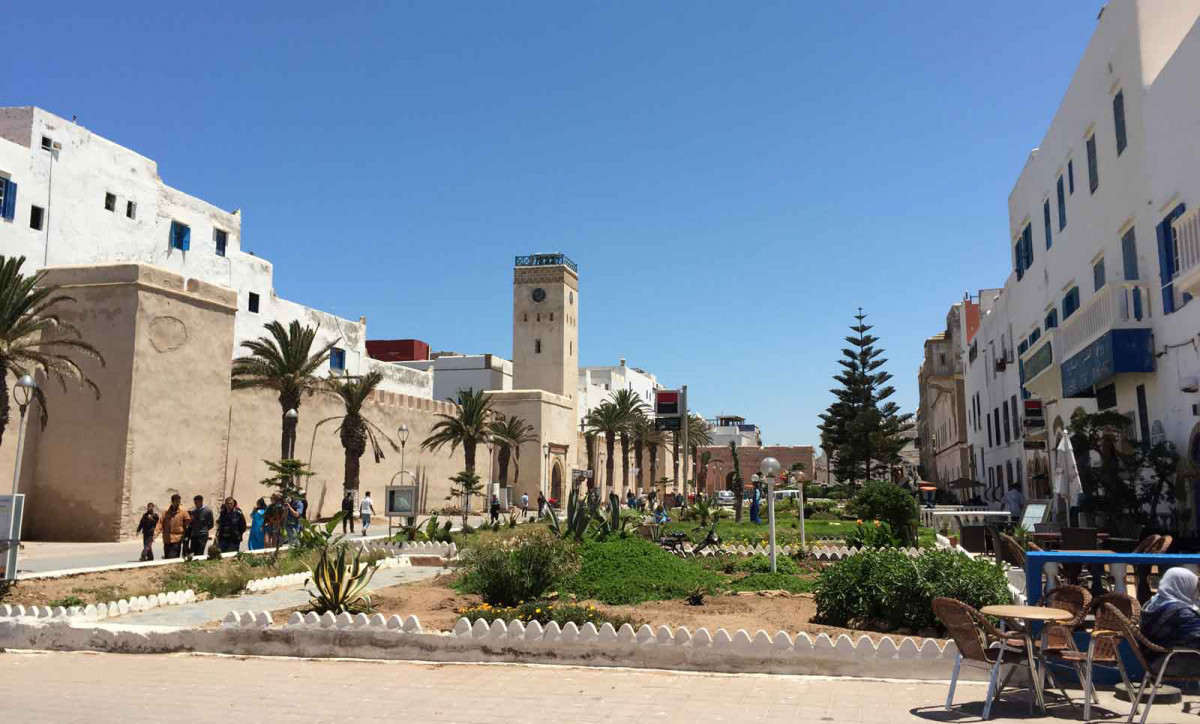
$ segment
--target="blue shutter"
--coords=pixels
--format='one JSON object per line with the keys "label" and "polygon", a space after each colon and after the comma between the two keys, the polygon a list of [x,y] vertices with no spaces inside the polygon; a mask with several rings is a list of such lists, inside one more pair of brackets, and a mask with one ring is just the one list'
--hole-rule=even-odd
{"label": "blue shutter", "polygon": [[1051,218],[1049,201],[1048,199],[1044,201],[1043,212],[1044,210],[1044,224],[1046,249],[1050,249],[1052,246],[1052,239]]}
{"label": "blue shutter", "polygon": [[182,242],[181,249],[187,252],[190,248],[190,227],[186,226],[182,226]]}
{"label": "blue shutter", "polygon": [[1174,275],[1174,246],[1172,242],[1172,222],[1184,212],[1185,204],[1180,204],[1169,214],[1162,221],[1156,228],[1157,243],[1160,265],[1160,280],[1162,285],[1163,313],[1168,314],[1173,313],[1175,309],[1172,280]]}
{"label": "blue shutter", "polygon": [[1135,232],[1132,227],[1121,239],[1124,271],[1124,278],[1128,281],[1137,280],[1139,277],[1136,250],[1136,241]]}
{"label": "blue shutter", "polygon": [[6,180],[5,185],[3,203],[2,215],[5,220],[12,221],[15,216],[17,191],[17,184],[10,180]]}

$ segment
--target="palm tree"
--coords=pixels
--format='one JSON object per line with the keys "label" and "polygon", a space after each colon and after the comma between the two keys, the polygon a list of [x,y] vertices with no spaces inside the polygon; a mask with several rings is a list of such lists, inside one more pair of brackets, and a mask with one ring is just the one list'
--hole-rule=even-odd
{"label": "palm tree", "polygon": [[466,472],[475,473],[476,446],[480,444],[489,444],[492,440],[490,425],[495,412],[492,406],[492,398],[482,390],[476,391],[472,388],[464,390],[460,389],[454,401],[458,407],[456,413],[451,415],[439,414],[440,420],[433,425],[430,435],[421,444],[421,449],[434,453],[449,443],[452,454],[461,444],[463,448]]}
{"label": "palm tree", "polygon": [[294,319],[286,329],[277,321],[268,322],[264,327],[270,335],[243,342],[243,346],[250,351],[249,355],[236,358],[232,364],[232,389],[269,389],[277,392],[282,415],[281,450],[280,459],[286,459],[293,455],[298,418],[289,418],[286,414],[290,409],[299,411],[302,397],[306,394],[310,396],[324,387],[325,381],[315,373],[327,362],[331,350],[339,342],[340,338],[322,347],[314,354],[311,349],[318,329],[302,325]]}
{"label": "palm tree", "polygon": [[586,424],[589,431],[597,435],[604,434],[607,456],[605,461],[606,483],[613,491],[614,450],[616,438],[625,428],[626,420],[623,412],[610,401],[605,401],[588,413],[586,420]]}
{"label": "palm tree", "polygon": [[638,470],[636,482],[637,489],[644,492],[643,485],[644,468],[642,464],[643,450],[648,453],[650,464],[649,479],[651,487],[657,482],[657,460],[658,446],[665,442],[665,434],[655,428],[654,420],[642,412],[635,418],[631,428]]}
{"label": "palm tree", "polygon": [[[57,307],[75,302],[74,298],[62,293],[59,285],[42,285],[43,271],[27,276],[20,273],[25,257],[0,257],[0,442],[9,421],[11,407],[6,374],[11,373],[17,378],[40,371],[46,376],[58,380],[65,393],[68,381],[89,388],[98,400],[100,396],[99,388],[68,354],[77,353],[105,364],[104,358],[96,348],[84,340],[76,327],[60,318]],[[33,391],[43,430],[48,422],[48,412],[42,387],[35,387]]]}
{"label": "palm tree", "polygon": [[622,486],[624,490],[629,489],[629,456],[630,430],[639,415],[644,415],[648,407],[639,395],[628,389],[621,389],[612,394],[611,402],[620,413],[623,423],[619,433],[623,460],[622,477]]}
{"label": "palm tree", "polygon": [[649,432],[643,438],[643,444],[647,446],[650,465],[650,481],[652,486],[658,482],[658,452],[660,447],[665,446],[668,437],[668,433],[655,429],[652,422]]}
{"label": "palm tree", "polygon": [[[693,462],[693,475],[698,475],[700,467],[698,447],[711,445],[711,437],[708,425],[700,416],[693,414],[688,414],[687,442],[689,450],[684,455],[690,454]],[[685,471],[685,487],[686,485],[686,469]]]}
{"label": "palm tree", "polygon": [[506,486],[508,466],[511,458],[515,468],[514,477],[514,485],[519,479],[519,457],[521,445],[532,442],[536,442],[540,439],[534,434],[534,427],[522,418],[515,416],[506,416],[501,415],[489,425],[492,438],[499,447],[498,459],[499,481],[501,485]]}
{"label": "palm tree", "polygon": [[383,379],[382,373],[375,371],[363,376],[331,376],[326,381],[326,392],[340,400],[345,410],[345,415],[328,418],[317,424],[338,419],[342,421],[338,429],[345,456],[344,471],[344,490],[357,491],[360,480],[360,460],[369,442],[376,464],[385,458],[379,440],[380,436],[389,443],[394,451],[400,451],[399,446],[377,425],[362,416],[362,407]]}

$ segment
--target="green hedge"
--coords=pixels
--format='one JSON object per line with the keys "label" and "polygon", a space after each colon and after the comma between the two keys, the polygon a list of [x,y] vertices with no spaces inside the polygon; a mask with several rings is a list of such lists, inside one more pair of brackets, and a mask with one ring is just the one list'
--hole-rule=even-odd
{"label": "green hedge", "polygon": [[1005,574],[993,564],[950,551],[932,551],[914,558],[897,551],[871,550],[849,557],[824,570],[817,580],[815,596],[818,623],[843,627],[876,627],[882,624],[890,628],[930,629],[943,630],[932,611],[932,599],[943,596],[957,599],[977,608],[988,605],[1011,603]]}
{"label": "green hedge", "polygon": [[563,589],[585,599],[594,599],[610,605],[635,604],[650,600],[683,598],[700,588],[713,593],[724,580],[713,571],[680,558],[664,550],[655,544],[640,538],[630,538],[602,541],[587,541],[580,547],[581,565],[579,572],[565,582]]}

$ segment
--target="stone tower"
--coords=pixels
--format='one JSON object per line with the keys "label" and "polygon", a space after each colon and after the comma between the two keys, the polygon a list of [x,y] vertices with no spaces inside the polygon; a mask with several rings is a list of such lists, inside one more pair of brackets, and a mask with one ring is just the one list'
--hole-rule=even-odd
{"label": "stone tower", "polygon": [[536,254],[516,257],[514,272],[513,363],[513,387],[518,390],[538,389],[575,399],[578,373],[578,318],[579,298],[577,265],[563,254]]}

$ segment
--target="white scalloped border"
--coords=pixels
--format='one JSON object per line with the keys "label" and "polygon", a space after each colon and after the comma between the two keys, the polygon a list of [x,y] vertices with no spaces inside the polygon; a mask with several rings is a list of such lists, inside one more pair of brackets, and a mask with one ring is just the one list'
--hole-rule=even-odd
{"label": "white scalloped border", "polygon": [[69,607],[29,606],[4,604],[0,606],[0,619],[27,617],[39,619],[82,619],[86,621],[97,621],[133,612],[140,612],[163,606],[178,605],[196,602],[197,598],[193,590],[189,589],[184,591],[163,592],[155,595],[133,597],[112,602]]}

